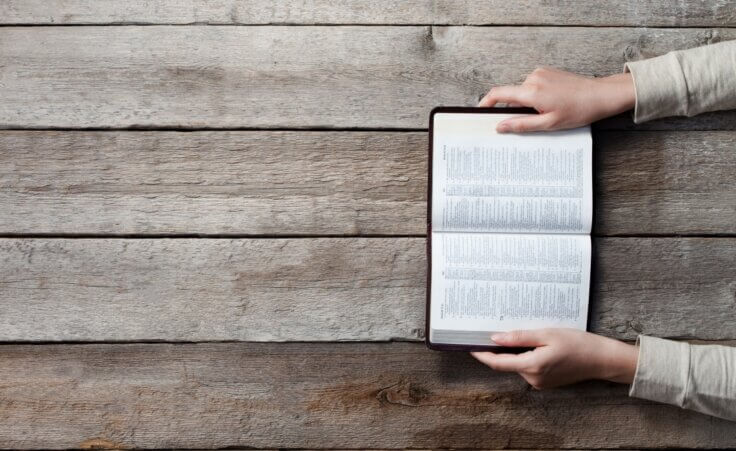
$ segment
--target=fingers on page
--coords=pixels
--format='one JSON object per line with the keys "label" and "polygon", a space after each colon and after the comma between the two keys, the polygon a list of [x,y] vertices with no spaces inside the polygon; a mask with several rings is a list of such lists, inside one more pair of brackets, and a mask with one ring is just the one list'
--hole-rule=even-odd
{"label": "fingers on page", "polygon": [[497,126],[497,131],[502,132],[525,132],[551,129],[554,125],[554,119],[552,113],[545,113],[543,114],[522,116],[502,121]]}

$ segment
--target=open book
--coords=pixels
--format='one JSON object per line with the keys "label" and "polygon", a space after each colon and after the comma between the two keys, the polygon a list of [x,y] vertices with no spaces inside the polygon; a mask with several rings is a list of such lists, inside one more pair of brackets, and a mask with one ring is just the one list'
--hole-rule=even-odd
{"label": "open book", "polygon": [[499,134],[494,130],[499,121],[520,114],[536,114],[533,110],[522,108],[486,108],[440,107],[433,110],[430,117],[428,223],[427,345],[433,349],[492,349],[495,345],[490,338],[492,332],[549,327],[568,327],[587,330],[591,266],[592,186],[592,139],[589,127],[563,131],[516,134]]}

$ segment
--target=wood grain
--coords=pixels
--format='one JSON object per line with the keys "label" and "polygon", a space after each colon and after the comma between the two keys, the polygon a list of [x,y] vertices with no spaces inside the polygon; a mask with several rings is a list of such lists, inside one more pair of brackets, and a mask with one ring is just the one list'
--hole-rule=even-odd
{"label": "wood grain", "polygon": [[43,341],[172,340],[176,341],[241,340],[261,341],[316,340],[322,341],[416,339],[420,336],[423,319],[425,265],[423,239],[293,239],[271,240],[156,239],[134,240],[110,239],[77,239],[19,240],[0,240],[1,292],[0,341]]}
{"label": "wood grain", "polygon": [[[222,132],[104,132],[0,131],[0,234],[28,234],[283,235],[417,235],[426,233],[427,133],[413,132],[291,132],[269,131]],[[736,184],[731,182],[736,171],[736,132],[599,132],[594,133],[596,164],[596,234],[736,234]]]}
{"label": "wood grain", "polygon": [[[0,340],[5,341],[274,341],[351,341],[416,340],[423,336],[425,292],[425,240],[421,238],[315,238],[297,239],[0,239]],[[640,333],[660,336],[717,340],[736,339],[736,323],[731,319],[736,297],[736,238],[604,238],[595,240],[594,275],[591,327],[596,333],[632,340]]]}
{"label": "wood grain", "polygon": [[297,2],[274,2],[263,0],[222,0],[218,1],[188,0],[184,1],[160,0],[153,5],[143,0],[122,1],[118,0],[6,0],[0,3],[0,23],[9,24],[286,24],[380,24],[513,25],[674,26],[736,26],[732,3],[726,0],[672,2],[665,0],[594,2],[579,0],[546,1],[542,0],[529,0],[516,2],[468,0],[350,0],[338,2],[323,0],[305,0]]}
{"label": "wood grain", "polygon": [[[596,76],[621,71],[624,62],[736,37],[732,1],[547,1],[411,0],[270,2],[261,0],[0,0],[0,129],[24,129],[0,132],[0,316],[0,449],[442,448],[735,448],[734,423],[628,397],[626,386],[593,382],[538,393],[514,375],[493,373],[463,353],[435,353],[416,342],[424,336],[425,265],[426,133],[428,110],[438,104],[473,105],[491,85],[520,82],[535,66],[548,65]],[[736,110],[634,125],[627,113],[596,124],[596,235],[736,235]],[[640,333],[730,344],[736,340],[736,238],[595,238],[591,330],[630,341]],[[109,129],[159,130],[63,131],[27,129]],[[453,25],[511,25],[498,27],[458,27]]]}
{"label": "wood grain", "polygon": [[601,132],[594,133],[595,177],[595,218],[594,233],[603,235],[618,234],[736,234],[736,184],[729,182],[736,173],[736,132],[637,132],[631,133]]}
{"label": "wood grain", "polygon": [[[246,27],[220,26],[194,27],[158,26],[93,26],[85,27],[0,27],[0,128],[147,128],[156,127],[191,128],[425,128],[430,109],[439,104],[474,105],[492,85],[521,82],[536,66],[551,65],[591,76],[621,72],[624,62],[736,37],[736,29],[664,29],[521,27],[345,26],[298,27],[270,26]],[[713,128],[713,120],[693,119],[701,128]],[[670,122],[657,122],[648,127],[671,127]],[[732,120],[736,113],[723,113]]]}
{"label": "wood grain", "polygon": [[590,324],[591,330],[604,335],[625,339],[635,339],[639,333],[674,338],[727,339],[736,338],[736,325],[732,319],[736,298],[736,277],[729,275],[736,270],[736,240],[731,238],[604,238],[594,239],[593,278]]}
{"label": "wood grain", "polygon": [[736,446],[736,430],[732,423],[667,406],[629,398],[624,384],[587,383],[549,391],[532,391],[517,375],[492,372],[465,353],[436,353],[412,343],[370,344],[197,344],[0,346],[0,419],[0,448],[70,449],[88,447],[165,449],[176,448],[275,447],[374,448],[568,448],[627,447],[660,448],[675,447],[714,448]]}
{"label": "wood grain", "polygon": [[427,143],[425,133],[281,132],[6,132],[0,132],[0,208],[0,231],[7,233],[182,234],[413,234],[426,232]]}

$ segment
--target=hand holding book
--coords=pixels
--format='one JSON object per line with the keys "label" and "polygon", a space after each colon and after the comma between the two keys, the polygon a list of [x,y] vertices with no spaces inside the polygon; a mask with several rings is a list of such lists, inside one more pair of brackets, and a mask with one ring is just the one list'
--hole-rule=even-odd
{"label": "hand holding book", "polygon": [[540,329],[538,330],[521,330],[495,334],[490,338],[498,344],[509,347],[531,347],[535,349],[519,354],[484,352],[476,352],[470,353],[477,359],[496,371],[517,372],[535,389],[551,388],[590,379],[599,379],[622,383],[632,383],[639,353],[635,347],[616,340],[573,329]]}
{"label": "hand holding book", "polygon": [[[552,69],[540,69],[531,74],[522,85],[492,88],[479,105],[486,108],[500,102],[513,106],[529,106],[542,114],[506,120],[494,127],[497,132],[517,132],[574,128],[634,108],[633,119],[636,124],[658,118],[672,116],[691,116],[708,111],[736,109],[736,80],[733,76],[733,63],[736,59],[736,41],[726,41],[697,48],[673,51],[652,59],[625,62],[624,74],[600,78],[588,78]],[[546,329],[495,336],[493,340],[506,347],[536,348],[519,355],[474,353],[475,357],[493,368],[504,371],[515,371],[537,388],[550,387],[592,378],[631,383],[630,396],[676,405],[719,417],[736,420],[736,387],[728,376],[736,361],[736,348],[719,345],[697,345],[639,335],[635,346],[580,331],[560,329]]]}
{"label": "hand holding book", "polygon": [[493,87],[479,103],[480,107],[492,107],[498,103],[530,107],[538,111],[539,115],[508,119],[499,123],[497,127],[497,132],[520,132],[569,129],[583,126],[604,118],[632,109],[635,103],[634,83],[630,73],[618,74],[606,77],[591,78],[551,68],[539,68],[532,72],[521,85]]}
{"label": "hand holding book", "polygon": [[[518,354],[483,352],[472,352],[474,357],[495,370],[517,372],[536,389],[549,388],[589,379],[600,379],[624,383],[632,383],[637,364],[638,350],[635,346],[580,330],[564,328],[533,329],[494,334],[490,339],[494,342],[505,347],[531,347],[535,349]],[[540,115],[513,117],[497,123],[496,132],[503,133],[569,129],[586,125],[598,120],[632,109],[636,99],[633,79],[630,73],[619,74],[600,78],[591,78],[550,68],[539,68],[530,74],[520,86],[501,86],[492,88],[480,102],[479,107],[494,107],[497,103],[534,108]]]}

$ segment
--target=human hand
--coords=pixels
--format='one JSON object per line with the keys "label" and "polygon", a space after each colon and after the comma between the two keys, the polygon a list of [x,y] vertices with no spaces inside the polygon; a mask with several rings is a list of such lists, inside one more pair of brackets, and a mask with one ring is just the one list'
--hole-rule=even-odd
{"label": "human hand", "polygon": [[500,102],[515,106],[523,106],[535,108],[540,114],[508,119],[498,123],[497,132],[523,132],[541,130],[555,130],[579,127],[604,118],[632,109],[635,104],[635,93],[633,79],[629,72],[600,78],[591,78],[552,68],[538,68],[531,73],[521,85],[493,87],[478,104],[482,107],[491,107]]}
{"label": "human hand", "polygon": [[632,383],[638,360],[638,347],[620,341],[573,329],[556,328],[556,329],[521,330],[495,334],[490,338],[498,345],[510,347],[534,347],[536,349],[519,354],[484,352],[471,352],[474,357],[494,370],[519,373],[531,385],[537,389],[550,388],[590,379],[601,379],[623,383]]}

